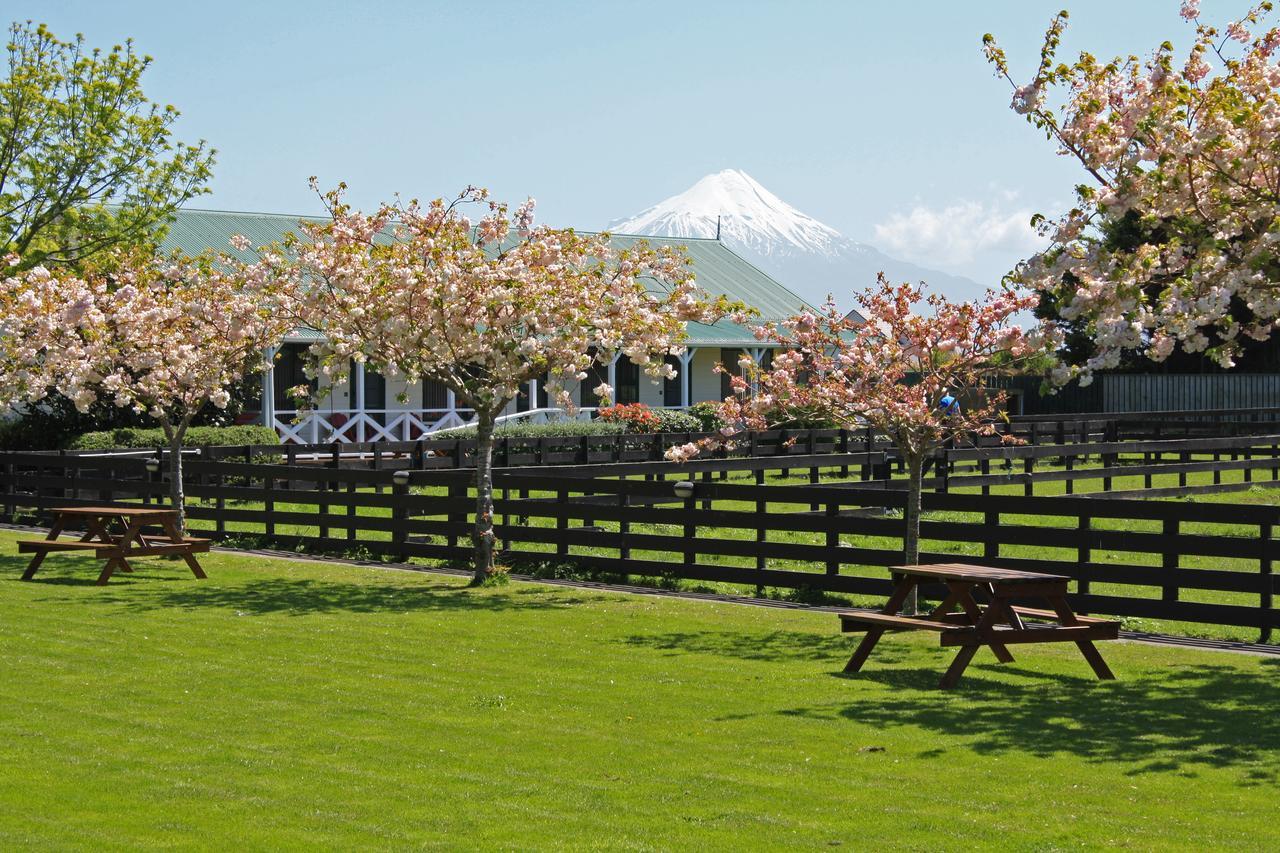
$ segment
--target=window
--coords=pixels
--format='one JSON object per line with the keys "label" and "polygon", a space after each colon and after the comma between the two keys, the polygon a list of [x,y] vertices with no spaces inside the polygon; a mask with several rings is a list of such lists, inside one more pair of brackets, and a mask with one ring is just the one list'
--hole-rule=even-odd
{"label": "window", "polygon": [[580,400],[579,405],[584,408],[599,407],[600,401],[594,390],[600,384],[607,382],[608,371],[607,366],[593,361],[587,369],[587,378],[581,381],[580,388]]}
{"label": "window", "polygon": [[[745,350],[739,349],[723,348],[721,352],[721,362],[728,373],[721,374],[721,399],[728,398],[734,394],[731,380],[734,375],[743,375],[743,371],[738,363]],[[760,362],[760,370],[768,370],[772,364],[773,349],[764,349]]]}
{"label": "window", "polygon": [[720,361],[726,372],[720,374],[721,386],[720,399],[726,399],[734,395],[731,379],[735,375],[740,375],[740,369],[738,361],[744,350],[733,348],[721,348]]}
{"label": "window", "polygon": [[[385,411],[375,410],[385,410],[387,406],[385,377],[365,367],[363,382],[363,411],[375,411],[368,416],[381,425],[385,425],[386,419]],[[351,408],[355,409],[358,398],[354,393],[355,383],[357,374],[355,361],[350,363],[350,385],[352,392],[349,400]]]}
{"label": "window", "polygon": [[422,409],[427,410],[448,410],[448,389],[440,382],[425,378],[422,382]]}
{"label": "window", "polygon": [[625,356],[621,356],[616,362],[614,374],[615,375],[614,402],[621,404],[629,404],[638,403],[640,398],[640,367]]}
{"label": "window", "polygon": [[683,401],[682,390],[689,381],[679,357],[668,354],[665,358],[665,364],[673,368],[676,372],[676,376],[672,378],[665,378],[663,382],[663,401],[665,406],[680,406]]}

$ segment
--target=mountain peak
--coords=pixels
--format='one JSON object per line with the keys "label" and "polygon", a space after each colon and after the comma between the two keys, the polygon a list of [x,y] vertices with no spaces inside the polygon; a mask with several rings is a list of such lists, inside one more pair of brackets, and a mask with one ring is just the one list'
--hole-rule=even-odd
{"label": "mountain peak", "polygon": [[829,255],[838,252],[842,238],[839,232],[803,213],[780,199],[742,170],[726,169],[705,176],[683,192],[664,200],[632,217],[611,223],[609,230],[616,232],[683,237],[715,237],[719,225],[720,235],[726,241],[764,255],[797,252]]}
{"label": "mountain peak", "polygon": [[845,238],[838,231],[784,202],[742,170],[726,169],[704,176],[687,189],[631,217],[613,221],[606,230],[614,233],[691,238],[715,238],[719,232],[720,240],[814,305],[822,305],[830,293],[846,302],[850,294],[875,285],[878,272],[884,272],[892,282],[926,280],[953,297],[971,297],[981,290],[975,282],[886,256],[873,247]]}

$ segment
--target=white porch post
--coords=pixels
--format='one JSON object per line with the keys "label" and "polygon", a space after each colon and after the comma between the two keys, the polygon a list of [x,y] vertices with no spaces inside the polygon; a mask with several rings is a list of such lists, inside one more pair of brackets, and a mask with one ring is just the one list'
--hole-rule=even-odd
{"label": "white porch post", "polygon": [[680,375],[678,379],[680,383],[680,404],[682,408],[688,408],[691,404],[691,386],[692,382],[691,365],[697,348],[690,347],[679,357],[680,363]]}
{"label": "white porch post", "polygon": [[447,423],[463,423],[457,413],[456,396],[454,389],[447,389],[446,396],[446,404],[448,411],[447,415],[450,419]]}
{"label": "white porch post", "polygon": [[[761,368],[765,350],[763,347],[752,347],[745,350],[754,363],[757,370]],[[758,392],[759,383],[757,379],[753,378],[750,390],[753,396]]]}
{"label": "white porch post", "polygon": [[535,410],[539,408],[538,403],[538,382],[537,378],[533,378],[528,381],[529,410]]}
{"label": "white porch post", "polygon": [[363,362],[357,362],[350,381],[352,406],[354,410],[353,414],[358,420],[356,437],[358,442],[364,442],[366,437],[365,428],[365,366]]}
{"label": "white porch post", "polygon": [[277,348],[272,347],[265,350],[265,362],[267,366],[263,373],[261,382],[262,388],[261,413],[264,426],[275,429],[275,418],[274,397],[275,393],[274,372],[274,365]]}

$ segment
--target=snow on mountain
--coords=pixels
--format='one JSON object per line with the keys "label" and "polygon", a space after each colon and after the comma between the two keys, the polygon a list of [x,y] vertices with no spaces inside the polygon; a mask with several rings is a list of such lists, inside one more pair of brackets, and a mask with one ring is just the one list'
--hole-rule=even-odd
{"label": "snow on mountain", "polygon": [[878,272],[884,271],[892,281],[927,281],[930,286],[954,298],[972,298],[984,289],[973,280],[921,267],[887,256],[873,247],[848,239],[831,227],[790,206],[741,170],[729,169],[703,177],[690,188],[655,205],[630,218],[616,220],[607,227],[612,233],[695,238],[715,238],[719,219],[719,239],[812,304],[821,306],[832,293],[840,305],[851,308],[852,294],[874,284]]}

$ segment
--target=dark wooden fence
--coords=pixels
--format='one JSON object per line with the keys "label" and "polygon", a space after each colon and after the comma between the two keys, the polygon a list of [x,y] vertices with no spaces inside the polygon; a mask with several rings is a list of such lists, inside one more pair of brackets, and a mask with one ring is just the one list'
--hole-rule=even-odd
{"label": "dark wooden fence", "polygon": [[[1067,494],[1072,494],[1081,481],[1093,481],[1101,486],[1094,496],[1148,498],[1248,490],[1255,486],[1280,487],[1280,435],[1251,435],[1219,438],[1100,442],[1058,445],[1032,444],[944,449],[936,465],[937,476],[929,485],[943,492],[964,488],[979,488],[985,496],[993,486],[1022,485],[1025,495],[1033,497],[1037,483],[1064,482]],[[1113,490],[1115,479],[1142,477],[1142,487]],[[1154,488],[1153,477],[1177,475],[1178,484]],[[1188,485],[1188,475],[1211,473],[1212,483]],[[1224,482],[1224,474],[1241,472],[1238,482]],[[1054,463],[1054,470],[1036,469],[1046,462]]]}
{"label": "dark wooden fence", "polygon": [[[576,564],[623,574],[876,596],[889,594],[887,567],[901,561],[903,492],[856,480],[816,485],[766,485],[711,479],[718,470],[758,472],[811,466],[862,477],[884,463],[882,454],[856,453],[702,460],[685,466],[637,462],[566,468],[513,468],[496,471],[498,531],[508,562]],[[1058,572],[1076,579],[1072,605],[1083,612],[1258,628],[1264,642],[1280,621],[1275,605],[1278,508],[1221,504],[933,493],[925,495],[924,561],[951,561],[965,557],[998,566]],[[399,484],[393,471],[191,459],[188,465],[191,528],[219,539],[250,537],[322,551],[353,551],[407,558],[467,559],[473,506],[469,471],[413,471]],[[164,501],[168,487],[138,459],[0,453],[0,500],[7,520],[31,521],[50,506],[126,500]],[[691,497],[677,496],[674,479],[695,481]]]}

